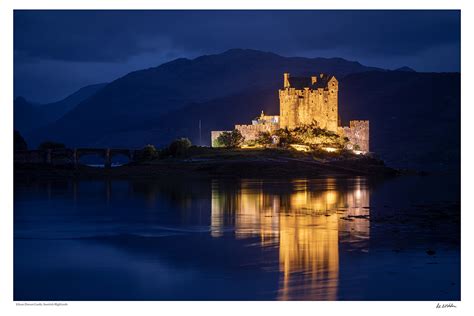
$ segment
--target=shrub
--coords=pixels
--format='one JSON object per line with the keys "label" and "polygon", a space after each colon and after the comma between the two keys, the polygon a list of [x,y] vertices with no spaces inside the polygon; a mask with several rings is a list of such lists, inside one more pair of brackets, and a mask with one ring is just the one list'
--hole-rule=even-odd
{"label": "shrub", "polygon": [[138,160],[143,161],[148,161],[156,159],[159,157],[159,153],[155,146],[150,144],[148,144],[141,149],[139,155]]}
{"label": "shrub", "polygon": [[49,141],[45,141],[40,144],[38,148],[41,150],[56,149],[62,149],[66,148],[65,144],[57,142]]}
{"label": "shrub", "polygon": [[292,144],[306,145],[315,149],[325,147],[332,147],[340,149],[344,148],[349,140],[345,137],[341,137],[337,134],[331,131],[318,127],[316,123],[299,126],[293,129],[281,129],[277,131],[276,135],[280,137],[280,146],[287,147]]}
{"label": "shrub", "polygon": [[244,138],[240,132],[240,131],[234,129],[233,131],[229,132],[224,132],[219,135],[217,139],[217,142],[222,146],[228,148],[234,148],[238,147],[243,143],[244,139]]}
{"label": "shrub", "polygon": [[257,144],[256,140],[247,140],[249,141],[244,141],[242,145],[245,145],[249,147],[253,147],[257,146]]}
{"label": "shrub", "polygon": [[212,147],[224,147],[223,144],[220,143],[218,138],[217,138],[213,140],[212,143]]}
{"label": "shrub", "polygon": [[275,134],[279,137],[279,146],[287,148],[291,145],[305,145],[310,147],[315,150],[327,147],[341,149],[345,148],[349,140],[347,137],[342,137],[335,133],[323,128],[318,127],[316,123],[314,123],[299,126],[293,129],[286,128],[277,130]]}
{"label": "shrub", "polygon": [[136,161],[148,161],[153,160],[159,158],[159,152],[154,145],[148,144],[138,151],[137,152],[135,158]]}
{"label": "shrub", "polygon": [[260,132],[257,137],[256,141],[256,144],[263,146],[269,146],[273,144],[273,142],[272,135],[268,132]]}
{"label": "shrub", "polygon": [[180,138],[175,140],[168,146],[167,151],[166,151],[168,155],[175,157],[182,157],[187,155],[188,151],[192,144],[190,140],[187,138]]}
{"label": "shrub", "polygon": [[275,134],[279,137],[279,141],[278,145],[281,147],[288,147],[289,145],[297,143],[297,141],[294,136],[292,132],[287,128],[283,128],[285,129],[278,129]]}

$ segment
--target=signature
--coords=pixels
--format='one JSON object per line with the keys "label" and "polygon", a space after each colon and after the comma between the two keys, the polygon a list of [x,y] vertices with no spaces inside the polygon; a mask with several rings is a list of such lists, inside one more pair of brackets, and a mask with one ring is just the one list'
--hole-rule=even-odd
{"label": "signature", "polygon": [[456,308],[456,306],[452,303],[443,304],[437,303],[436,308]]}

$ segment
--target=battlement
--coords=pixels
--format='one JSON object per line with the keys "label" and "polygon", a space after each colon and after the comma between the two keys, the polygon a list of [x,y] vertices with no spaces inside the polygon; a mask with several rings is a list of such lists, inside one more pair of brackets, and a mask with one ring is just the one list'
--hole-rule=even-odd
{"label": "battlement", "polygon": [[369,121],[367,120],[352,120],[349,122],[349,126],[352,127],[363,126],[367,126],[368,128],[369,124]]}
{"label": "battlement", "polygon": [[284,73],[284,79],[283,88],[286,89],[305,90],[303,89],[314,90],[321,89],[326,90],[333,89],[337,89],[338,82],[335,76],[325,74],[321,73],[319,75],[315,75],[308,77],[291,77],[289,73]]}

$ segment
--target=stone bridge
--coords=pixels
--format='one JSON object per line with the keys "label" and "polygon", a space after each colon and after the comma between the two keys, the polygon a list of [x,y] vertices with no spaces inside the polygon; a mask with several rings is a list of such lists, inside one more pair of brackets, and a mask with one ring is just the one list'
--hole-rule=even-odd
{"label": "stone bridge", "polygon": [[58,164],[72,164],[76,166],[79,165],[80,157],[88,155],[93,155],[101,157],[104,159],[104,166],[107,168],[111,167],[112,163],[112,159],[114,156],[121,155],[128,157],[129,162],[133,162],[139,150],[115,148],[78,148],[74,149],[62,148],[57,149],[35,150],[15,151],[14,156],[14,161],[20,163],[35,163]]}

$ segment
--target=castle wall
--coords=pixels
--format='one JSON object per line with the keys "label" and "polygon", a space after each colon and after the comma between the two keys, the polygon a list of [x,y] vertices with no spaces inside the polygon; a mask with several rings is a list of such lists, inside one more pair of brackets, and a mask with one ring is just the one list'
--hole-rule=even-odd
{"label": "castle wall", "polygon": [[260,132],[267,132],[271,133],[275,132],[278,128],[278,124],[256,124],[254,125],[235,125],[235,129],[239,131],[245,139],[245,141],[252,141],[258,138]]}
{"label": "castle wall", "polygon": [[339,127],[338,134],[344,137],[349,138],[349,142],[354,147],[351,149],[357,149],[364,152],[370,152],[369,139],[369,121],[365,120],[354,120],[350,122],[349,127],[345,126],[346,127]]}

